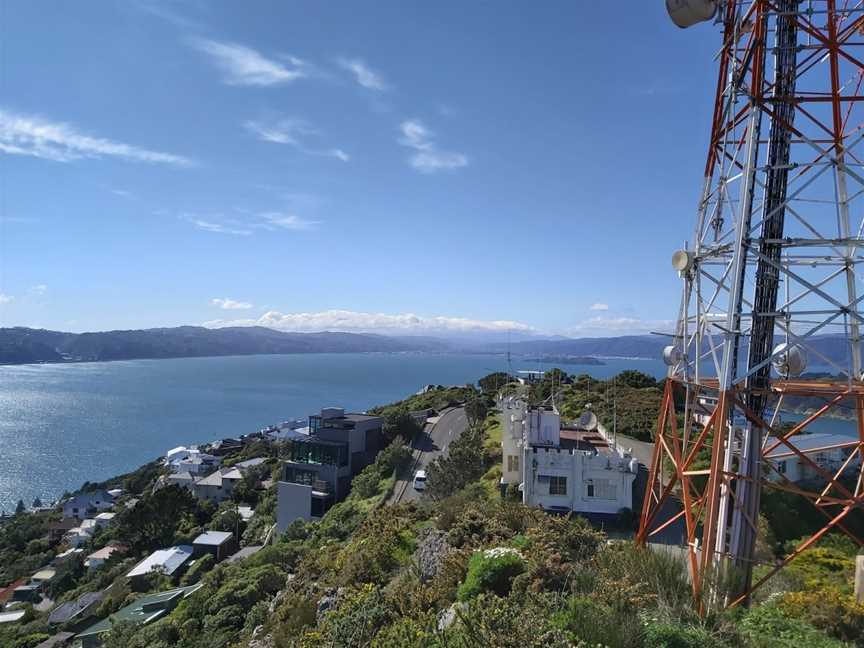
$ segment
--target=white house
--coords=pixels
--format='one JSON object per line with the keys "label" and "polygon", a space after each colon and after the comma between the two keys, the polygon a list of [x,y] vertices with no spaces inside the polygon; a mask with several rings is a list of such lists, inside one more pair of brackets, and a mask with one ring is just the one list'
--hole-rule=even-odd
{"label": "white house", "polygon": [[[798,450],[819,466],[823,470],[832,475],[841,469],[859,442],[853,437],[827,433],[800,433],[790,437],[789,442]],[[764,468],[765,477],[775,481],[782,481],[783,477],[793,482],[803,482],[824,479],[818,471],[802,459],[785,444],[781,443],[767,453],[766,459],[773,465],[774,469]],[[861,455],[857,455],[847,463],[843,473],[857,472],[861,464]],[[776,437],[768,437],[766,449],[776,444]]]}
{"label": "white house", "polygon": [[539,506],[550,512],[572,511],[591,515],[606,516],[615,515],[622,509],[633,509],[632,488],[638,469],[638,462],[619,448],[606,446],[584,449],[574,442],[562,443],[560,417],[556,410],[545,408],[530,408],[521,400],[510,398],[502,403],[504,422],[502,433],[502,489],[511,484],[519,484],[523,501],[528,506]]}
{"label": "white house", "polygon": [[103,512],[96,515],[94,519],[96,527],[101,529],[109,525],[113,520],[115,518],[116,514],[112,512]]}
{"label": "white house", "polygon": [[220,458],[200,451],[197,447],[193,446],[188,447],[184,446],[179,446],[170,450],[166,454],[164,462],[172,473],[190,473],[194,475],[199,475],[208,473],[214,468],[219,466],[221,462]]}
{"label": "white house", "polygon": [[158,571],[169,576],[173,574],[192,557],[193,551],[193,547],[189,545],[180,545],[156,551],[140,562],[129,572],[125,575],[129,578],[134,578],[144,576],[154,571]]}
{"label": "white house", "polygon": [[112,509],[114,502],[114,498],[106,491],[102,489],[86,492],[70,497],[62,503],[63,509],[63,518],[70,518],[85,519],[89,514]]}

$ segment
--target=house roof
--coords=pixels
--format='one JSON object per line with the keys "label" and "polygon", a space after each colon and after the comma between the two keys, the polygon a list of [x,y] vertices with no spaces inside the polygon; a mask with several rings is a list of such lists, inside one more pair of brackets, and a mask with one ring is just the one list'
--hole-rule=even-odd
{"label": "house roof", "polygon": [[229,532],[217,531],[207,531],[196,537],[192,544],[197,545],[219,546],[232,539],[233,534]]}
{"label": "house roof", "polygon": [[95,519],[98,520],[103,520],[110,521],[114,518],[116,514],[112,512],[103,512],[96,515]]}
{"label": "house roof", "polygon": [[65,623],[80,615],[87,610],[103,599],[105,595],[103,591],[84,593],[76,600],[61,604],[52,610],[48,618],[48,624],[60,624]]}
{"label": "house roof", "polygon": [[[852,447],[858,444],[858,440],[850,436],[828,433],[809,433],[807,434],[797,434],[789,438],[789,442],[797,449],[804,453],[812,453],[833,448],[831,447],[843,444],[847,447]],[[766,455],[770,458],[780,458],[796,454],[786,445],[781,443]],[[777,438],[772,436],[768,440],[768,445],[773,445]]]}
{"label": "house roof", "polygon": [[247,521],[251,519],[254,515],[254,511],[252,507],[243,505],[241,505],[236,508],[238,513],[241,517],[243,521]]}
{"label": "house roof", "polygon": [[236,463],[235,467],[240,469],[244,469],[252,467],[263,464],[267,461],[267,457],[259,457]]}
{"label": "house roof", "polygon": [[31,580],[38,581],[47,581],[52,579],[56,574],[56,570],[52,568],[43,568],[32,575]]}
{"label": "house roof", "polygon": [[81,638],[101,634],[110,630],[115,622],[127,621],[139,625],[146,624],[163,616],[173,609],[173,603],[179,598],[186,598],[203,586],[199,584],[143,596],[110,616],[89,627],[77,635]]}
{"label": "house roof", "polygon": [[0,605],[4,604],[10,597],[11,599],[13,593],[16,588],[25,584],[27,579],[22,578],[15,581],[4,588],[0,588]]}
{"label": "house roof", "polygon": [[107,545],[98,550],[93,552],[87,556],[87,560],[92,559],[96,559],[107,560],[115,552],[117,552],[123,549],[123,547],[119,545],[113,544],[111,545]]}
{"label": "house roof", "polygon": [[0,612],[0,623],[5,623],[17,621],[23,617],[26,611],[23,609],[6,612]]}
{"label": "house roof", "polygon": [[262,549],[264,545],[255,545],[251,546],[248,546],[241,549],[229,557],[226,562],[231,563],[241,560],[253,555]]}
{"label": "house roof", "polygon": [[224,480],[238,480],[236,481],[242,480],[243,476],[241,472],[235,468],[227,468],[218,470],[205,477],[198,480],[195,484],[203,486],[221,486]]}
{"label": "house roof", "polygon": [[188,545],[179,545],[172,547],[156,551],[135,566],[126,576],[131,578],[149,573],[157,568],[162,568],[167,575],[172,574],[184,563],[190,558],[193,552],[193,548]]}
{"label": "house roof", "polygon": [[195,478],[190,472],[186,471],[175,473],[167,477],[167,481],[180,482],[194,482]]}

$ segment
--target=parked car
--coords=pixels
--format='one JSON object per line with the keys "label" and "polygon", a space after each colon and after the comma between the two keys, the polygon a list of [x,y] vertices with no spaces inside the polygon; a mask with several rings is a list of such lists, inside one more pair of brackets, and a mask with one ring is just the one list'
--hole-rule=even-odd
{"label": "parked car", "polygon": [[419,470],[415,472],[413,483],[414,490],[421,491],[425,490],[426,486],[426,482],[427,478],[425,470]]}

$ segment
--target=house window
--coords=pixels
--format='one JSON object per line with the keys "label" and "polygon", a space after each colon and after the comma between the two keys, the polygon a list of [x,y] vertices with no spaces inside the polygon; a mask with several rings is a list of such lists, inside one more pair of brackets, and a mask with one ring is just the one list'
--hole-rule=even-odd
{"label": "house window", "polygon": [[508,455],[507,460],[507,470],[510,472],[519,470],[519,455]]}
{"label": "house window", "polygon": [[590,498],[596,497],[595,496],[595,490],[594,485],[592,481],[588,481],[586,485],[586,496]]}
{"label": "house window", "polygon": [[777,465],[777,469],[780,474],[786,474],[787,466],[785,459],[784,461],[780,461]]}
{"label": "house window", "polygon": [[567,478],[562,476],[551,476],[549,483],[549,495],[567,495]]}

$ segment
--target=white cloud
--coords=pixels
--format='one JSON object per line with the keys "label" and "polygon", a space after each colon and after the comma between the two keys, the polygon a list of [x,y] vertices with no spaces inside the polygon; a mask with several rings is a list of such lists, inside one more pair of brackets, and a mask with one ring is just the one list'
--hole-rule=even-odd
{"label": "white cloud", "polygon": [[33,286],[28,289],[28,294],[32,296],[41,296],[45,294],[48,290],[48,286],[44,284],[39,284]]}
{"label": "white cloud", "polygon": [[0,305],[5,304],[11,303],[14,299],[11,295],[7,295],[3,293],[0,293]]}
{"label": "white cloud", "polygon": [[647,320],[635,317],[619,316],[621,317],[596,316],[578,323],[565,332],[566,335],[576,337],[596,336],[600,337],[618,335],[635,335],[653,332],[668,332],[674,329],[675,324],[674,320]]}
{"label": "white cloud", "polygon": [[416,151],[410,158],[410,165],[422,173],[433,173],[438,171],[461,168],[468,165],[468,157],[462,153],[440,150],[434,140],[434,134],[420,121],[416,119],[403,121],[400,125],[401,137],[399,143]]}
{"label": "white cloud", "polygon": [[373,70],[361,59],[346,59],[342,58],[337,61],[340,66],[352,73],[357,83],[365,88],[380,91],[386,90],[388,86],[381,75],[377,72]]}
{"label": "white cloud", "polygon": [[280,212],[265,212],[258,215],[260,221],[256,226],[265,229],[272,229],[304,230],[314,227],[319,222],[301,218],[295,214]]}
{"label": "white cloud", "polygon": [[205,220],[197,218],[190,218],[190,222],[197,228],[207,232],[246,236],[251,235],[253,231],[240,227],[236,227],[230,224],[221,223],[210,220]]}
{"label": "white cloud", "polygon": [[284,118],[270,122],[251,120],[244,122],[244,127],[257,138],[262,141],[292,146],[300,152],[310,155],[332,157],[345,162],[350,161],[350,157],[344,150],[337,148],[327,149],[311,148],[304,144],[304,139],[321,134],[307,122],[301,119],[289,118]]}
{"label": "white cloud", "polygon": [[15,155],[25,155],[60,162],[68,162],[88,158],[112,157],[129,161],[180,166],[191,166],[193,161],[182,156],[144,149],[107,139],[84,135],[65,123],[48,121],[40,117],[21,115],[0,109],[0,152]]}
{"label": "white cloud", "polygon": [[134,197],[133,193],[129,191],[121,189],[111,189],[111,193],[124,198],[130,199]]}
{"label": "white cloud", "polygon": [[246,310],[250,309],[254,306],[248,302],[238,301],[228,298],[211,298],[211,304],[225,310]]}
{"label": "white cloud", "polygon": [[269,86],[293,82],[308,75],[308,66],[303,60],[290,56],[282,57],[283,61],[267,58],[257,51],[249,47],[235,43],[217,41],[199,38],[192,40],[192,44],[199,50],[210,56],[213,61],[225,74],[224,80],[228,85]]}
{"label": "white cloud", "polygon": [[589,310],[594,311],[608,311],[609,309],[609,305],[605,303],[593,303],[595,304],[591,305]]}
{"label": "white cloud", "polygon": [[216,320],[203,323],[209,327],[240,326],[262,326],[284,331],[310,332],[317,331],[370,332],[397,334],[466,333],[487,332],[505,332],[509,331],[528,333],[534,332],[533,328],[521,322],[501,320],[476,320],[465,318],[440,316],[426,317],[408,313],[404,314],[367,313],[344,310],[328,310],[314,313],[282,313],[278,311],[270,311],[258,318],[235,320]]}

